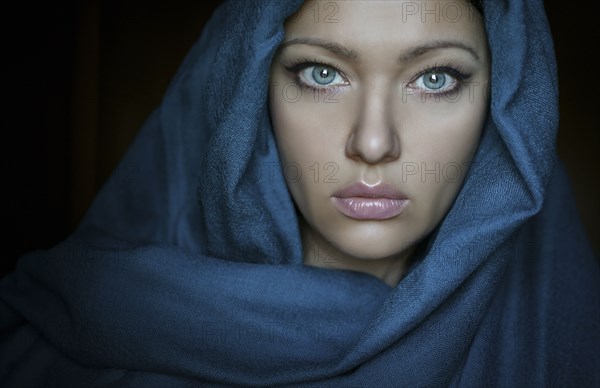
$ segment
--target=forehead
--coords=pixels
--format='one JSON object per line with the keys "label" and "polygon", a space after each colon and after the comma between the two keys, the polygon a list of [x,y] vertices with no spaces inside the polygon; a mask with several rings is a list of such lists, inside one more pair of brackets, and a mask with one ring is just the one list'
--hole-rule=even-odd
{"label": "forehead", "polygon": [[482,51],[486,43],[482,19],[478,12],[464,0],[414,1],[392,0],[351,0],[327,1],[307,0],[299,10],[289,18],[285,26],[286,40],[300,37],[325,38],[347,46],[359,53],[366,50],[367,55],[378,49],[396,49],[417,44],[425,40],[434,40],[447,39],[464,41]]}

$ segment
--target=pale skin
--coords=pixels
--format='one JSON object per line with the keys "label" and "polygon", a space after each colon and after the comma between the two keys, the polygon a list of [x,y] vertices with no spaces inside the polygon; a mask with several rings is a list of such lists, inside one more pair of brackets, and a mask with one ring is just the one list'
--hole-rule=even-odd
{"label": "pale skin", "polygon": [[[488,105],[489,59],[486,35],[482,18],[465,3],[451,2],[463,13],[460,18],[449,8],[440,16],[407,15],[408,1],[338,1],[335,8],[324,9],[326,3],[309,0],[286,24],[284,41],[273,60],[271,70],[270,113],[282,164],[293,167],[285,170],[289,190],[301,214],[300,226],[304,249],[304,264],[313,266],[364,272],[394,287],[405,275],[407,262],[416,247],[442,220],[455,200],[477,147],[485,120]],[[374,188],[384,184],[401,191],[407,200],[401,213],[385,220],[357,219],[344,214],[335,204],[335,194],[352,183]],[[445,1],[441,1],[439,9],[444,10]]]}

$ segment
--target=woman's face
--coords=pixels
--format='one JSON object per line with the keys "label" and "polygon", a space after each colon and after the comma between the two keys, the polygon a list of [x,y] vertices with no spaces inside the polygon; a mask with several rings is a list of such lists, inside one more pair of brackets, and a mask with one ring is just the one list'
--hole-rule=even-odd
{"label": "woman's face", "polygon": [[[442,219],[455,199],[476,149],[486,114],[489,62],[486,36],[481,16],[462,1],[417,2],[407,1],[359,1],[308,2],[285,23],[285,39],[272,63],[270,78],[270,108],[272,123],[289,189],[303,218],[302,230],[305,243],[313,243],[327,250],[324,260],[322,251],[312,264],[321,266],[346,260],[371,260],[398,258],[426,236]],[[307,254],[313,247],[305,247],[305,262],[312,263]]]}

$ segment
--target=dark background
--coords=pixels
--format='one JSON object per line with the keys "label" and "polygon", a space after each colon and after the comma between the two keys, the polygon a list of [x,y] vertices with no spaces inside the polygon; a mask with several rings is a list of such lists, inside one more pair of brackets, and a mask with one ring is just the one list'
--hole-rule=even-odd
{"label": "dark background", "polygon": [[[4,222],[4,256],[0,263],[0,276],[13,268],[18,257],[30,250],[50,247],[65,238],[77,224],[101,184],[105,181],[146,118],[159,103],[167,85],[219,0],[204,1],[162,0],[89,0],[74,2],[51,2],[5,6],[2,13],[3,100],[2,129],[3,182],[2,187]],[[561,124],[558,141],[558,149],[572,179],[579,211],[596,253],[600,252],[599,187],[595,169],[599,164],[600,144],[597,120],[600,113],[596,64],[588,57],[596,48],[598,5],[594,2],[587,3],[546,0],[546,6],[555,42],[559,66]]]}

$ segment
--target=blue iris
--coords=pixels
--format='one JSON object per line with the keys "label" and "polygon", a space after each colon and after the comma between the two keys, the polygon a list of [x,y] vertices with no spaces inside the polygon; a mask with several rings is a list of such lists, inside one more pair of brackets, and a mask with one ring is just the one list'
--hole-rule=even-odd
{"label": "blue iris", "polygon": [[423,84],[429,89],[436,90],[442,88],[446,83],[446,78],[445,74],[438,72],[430,72],[423,75]]}
{"label": "blue iris", "polygon": [[315,82],[321,85],[326,85],[330,83],[334,80],[336,75],[336,71],[329,67],[325,66],[315,66],[312,72],[312,76]]}

